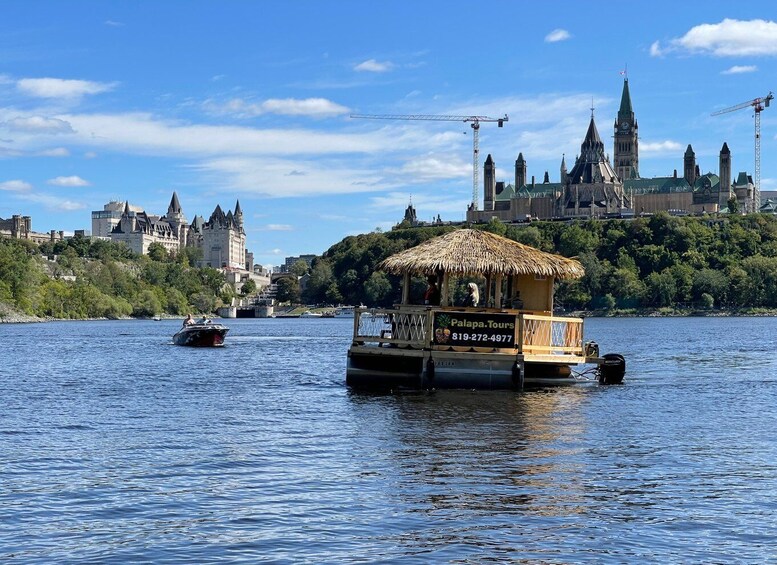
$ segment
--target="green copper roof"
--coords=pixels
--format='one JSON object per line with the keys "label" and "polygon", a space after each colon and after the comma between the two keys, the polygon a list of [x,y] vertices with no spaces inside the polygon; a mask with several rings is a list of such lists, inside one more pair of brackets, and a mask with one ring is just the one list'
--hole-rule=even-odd
{"label": "green copper roof", "polygon": [[749,184],[750,180],[746,172],[739,172],[736,182],[734,184],[737,186],[745,186]]}
{"label": "green copper roof", "polygon": [[684,178],[671,176],[672,177],[658,177],[650,178],[628,179],[623,182],[625,194],[661,194],[683,192],[690,192],[691,188],[688,183]]}
{"label": "green copper roof", "polygon": [[634,115],[631,102],[628,84],[628,79],[626,78],[624,82],[620,108],[618,112],[618,120],[634,120]]}

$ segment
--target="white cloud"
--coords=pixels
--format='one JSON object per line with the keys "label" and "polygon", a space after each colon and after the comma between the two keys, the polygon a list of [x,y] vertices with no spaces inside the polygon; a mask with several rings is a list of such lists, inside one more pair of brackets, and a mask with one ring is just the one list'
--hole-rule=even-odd
{"label": "white cloud", "polygon": [[759,19],[751,20],[739,20],[727,18],[717,24],[701,24],[693,27],[686,34],[679,38],[672,39],[667,46],[661,46],[658,41],[652,45],[650,51],[652,56],[659,56],[672,51],[681,51],[706,54],[721,57],[754,56],[777,56],[777,22]]}
{"label": "white cloud", "polygon": [[79,202],[44,194],[25,193],[19,195],[19,198],[24,200],[43,204],[47,209],[55,211],[68,211],[81,210],[87,208],[84,203]]}
{"label": "white cloud", "polygon": [[[381,190],[394,185],[384,175],[366,165],[361,168],[353,168],[351,163],[326,158],[311,162],[300,163],[298,159],[291,160],[262,157],[241,157],[234,156],[207,160],[192,167],[210,178],[216,184],[224,184],[234,191],[269,197],[293,197],[328,194],[348,194]],[[292,162],[318,172],[313,176],[289,177],[287,173]]]}
{"label": "white cloud", "polygon": [[651,142],[641,141],[639,145],[640,152],[649,153],[675,153],[683,150],[683,145],[675,141],[665,140],[666,141]]}
{"label": "white cloud", "polygon": [[50,157],[66,157],[70,156],[70,152],[67,148],[61,147],[46,149],[36,153],[37,156]]}
{"label": "white cloud", "polygon": [[412,159],[404,164],[399,170],[401,174],[406,175],[415,182],[423,182],[433,180],[442,179],[463,178],[472,177],[472,165],[447,155],[440,157],[431,156],[423,158]]}
{"label": "white cloud", "polygon": [[267,224],[262,231],[292,231],[293,227],[287,224]]}
{"label": "white cloud", "polygon": [[28,78],[17,81],[17,88],[29,95],[42,98],[78,98],[85,95],[102,93],[112,90],[116,85],[116,83],[100,83],[91,81],[77,80],[71,80],[52,78]]}
{"label": "white cloud", "polygon": [[732,74],[737,74],[748,73],[757,71],[757,66],[753,65],[735,65],[720,73],[725,75]]}
{"label": "white cloud", "polygon": [[349,109],[343,106],[322,98],[310,98],[302,100],[289,98],[285,99],[272,99],[265,101],[262,105],[265,110],[270,113],[285,115],[296,115],[325,116],[340,115],[348,113]]}
{"label": "white cloud", "polygon": [[113,27],[122,27],[125,25],[121,22],[120,22],[112,20],[107,20],[103,23],[108,26]]}
{"label": "white cloud", "polygon": [[18,180],[10,180],[6,181],[0,182],[0,190],[14,192],[26,192],[32,189],[32,185],[24,181]]}
{"label": "white cloud", "polygon": [[1,124],[11,131],[19,132],[56,134],[61,133],[72,133],[73,129],[67,121],[55,118],[49,118],[41,116],[31,116],[27,117],[19,117],[13,118]]}
{"label": "white cloud", "polygon": [[46,182],[51,185],[65,187],[79,187],[90,186],[90,183],[78,176],[62,176],[50,179]]}
{"label": "white cloud", "polygon": [[372,197],[370,206],[375,209],[384,210],[404,210],[411,201],[417,212],[419,219],[425,219],[439,213],[461,213],[469,203],[471,196],[462,194],[458,195],[419,194],[404,192],[389,192],[383,195]]}
{"label": "white cloud", "polygon": [[360,72],[364,71],[369,72],[386,72],[393,69],[395,66],[394,64],[388,61],[380,62],[374,59],[370,59],[358,64],[354,66],[354,70]]}
{"label": "white cloud", "polygon": [[298,116],[325,117],[343,115],[349,112],[348,108],[323,98],[295,99],[291,98],[283,99],[269,99],[260,103],[253,103],[237,98],[228,101],[223,104],[216,104],[210,101],[205,104],[206,108],[221,114],[233,114],[240,117],[253,117],[265,114],[291,115]]}
{"label": "white cloud", "polygon": [[98,157],[97,153],[92,151],[88,151],[83,154],[85,159],[93,159]]}
{"label": "white cloud", "polygon": [[566,40],[572,37],[571,36],[570,33],[566,30],[559,28],[552,31],[546,35],[544,41],[550,43],[558,42]]}

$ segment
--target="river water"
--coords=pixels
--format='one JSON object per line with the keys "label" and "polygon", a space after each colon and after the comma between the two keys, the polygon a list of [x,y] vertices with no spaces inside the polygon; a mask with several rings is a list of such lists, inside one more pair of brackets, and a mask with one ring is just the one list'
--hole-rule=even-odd
{"label": "river water", "polygon": [[193,349],[170,345],[178,321],[94,321],[0,326],[0,562],[7,563],[406,563],[503,561],[541,563],[747,563],[777,560],[777,364],[774,353],[775,318],[587,319],[585,337],[627,357],[626,382],[621,386],[588,385],[520,393],[457,391],[387,395],[353,394],[344,385],[345,356],[352,332],[352,319],[231,320],[225,348]]}

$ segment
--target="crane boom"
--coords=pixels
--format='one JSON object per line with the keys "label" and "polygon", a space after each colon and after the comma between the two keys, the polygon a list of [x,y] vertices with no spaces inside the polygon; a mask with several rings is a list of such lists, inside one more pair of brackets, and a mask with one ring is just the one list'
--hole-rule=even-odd
{"label": "crane boom", "polygon": [[722,109],[711,114],[713,116],[719,115],[750,107],[753,107],[754,117],[754,157],[755,155],[754,172],[755,181],[754,183],[753,206],[752,212],[758,212],[760,208],[760,114],[763,109],[770,106],[770,102],[774,97],[771,91],[766,96],[760,97],[726,108]]}
{"label": "crane boom", "polygon": [[467,123],[470,123],[473,130],[473,183],[472,202],[473,210],[478,210],[479,146],[479,134],[480,122],[496,122],[499,127],[503,127],[503,123],[509,120],[507,113],[502,118],[494,118],[486,116],[480,116],[472,115],[468,116],[446,115],[438,115],[416,114],[412,115],[392,114],[383,115],[369,114],[351,114],[350,118],[401,120],[451,121]]}
{"label": "crane boom", "polygon": [[[771,91],[766,96],[753,99],[730,107],[719,110],[710,115],[715,116],[749,107],[754,107],[757,111],[761,111],[765,107],[769,107],[771,101],[774,97]],[[760,105],[761,109],[757,110]]]}

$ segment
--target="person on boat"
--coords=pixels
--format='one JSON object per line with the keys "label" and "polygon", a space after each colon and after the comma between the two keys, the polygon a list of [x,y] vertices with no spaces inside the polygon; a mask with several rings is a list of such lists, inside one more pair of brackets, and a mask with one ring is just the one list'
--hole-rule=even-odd
{"label": "person on boat", "polygon": [[185,319],[183,323],[184,328],[185,327],[191,325],[193,325],[195,322],[193,318],[191,313],[189,313]]}
{"label": "person on boat", "polygon": [[437,285],[436,277],[430,276],[428,279],[428,287],[424,295],[424,305],[434,305],[439,306],[440,302],[440,291]]}
{"label": "person on boat", "polygon": [[464,300],[463,306],[470,307],[477,307],[479,303],[479,291],[476,283],[470,282],[467,286],[467,294]]}

